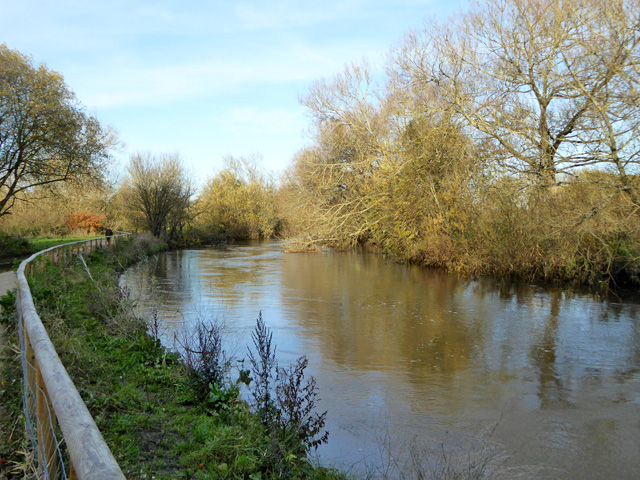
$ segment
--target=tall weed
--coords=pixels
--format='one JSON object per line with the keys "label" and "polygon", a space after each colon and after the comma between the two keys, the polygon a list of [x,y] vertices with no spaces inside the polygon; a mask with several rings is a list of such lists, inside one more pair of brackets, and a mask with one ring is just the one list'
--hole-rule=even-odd
{"label": "tall weed", "polygon": [[[316,381],[314,377],[305,378],[305,370],[308,365],[308,359],[303,355],[292,365],[286,368],[278,369],[278,373],[276,383],[277,413],[276,417],[280,431],[286,434],[291,434],[303,452],[327,442],[329,433],[324,428],[327,411],[319,415],[316,411],[316,400],[318,393]],[[285,435],[286,439],[290,435]]]}
{"label": "tall weed", "polygon": [[192,385],[198,398],[205,399],[210,393],[212,388],[220,389],[226,384],[230,367],[230,361],[222,345],[223,338],[222,333],[223,326],[220,322],[213,320],[198,320],[192,330],[184,330],[181,335],[174,335],[174,340],[181,358],[189,373]]}
{"label": "tall weed", "polygon": [[248,355],[253,375],[254,386],[252,387],[251,392],[255,402],[256,412],[261,421],[264,425],[271,425],[275,416],[275,405],[272,393],[274,381],[274,377],[277,371],[276,346],[272,344],[273,333],[267,328],[260,312],[256,321],[256,325],[251,335],[252,340],[255,352],[248,348]]}
{"label": "tall weed", "polygon": [[273,333],[267,328],[260,312],[252,336],[253,344],[257,352],[249,351],[249,358],[255,378],[252,394],[255,401],[256,412],[263,423],[284,446],[287,450],[302,454],[306,454],[310,448],[315,448],[328,441],[328,432],[324,431],[325,420],[327,412],[320,414],[316,413],[316,402],[318,393],[316,381],[313,376],[305,377],[305,371],[308,365],[308,359],[304,356],[298,358],[294,364],[284,368],[279,368],[275,354],[276,348],[273,344]]}

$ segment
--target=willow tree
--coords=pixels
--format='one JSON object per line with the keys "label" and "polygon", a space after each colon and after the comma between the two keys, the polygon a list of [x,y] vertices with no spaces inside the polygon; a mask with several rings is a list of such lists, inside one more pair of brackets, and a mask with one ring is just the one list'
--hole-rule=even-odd
{"label": "willow tree", "polygon": [[196,205],[198,222],[208,233],[221,234],[238,239],[256,239],[267,238],[277,233],[279,228],[279,221],[275,204],[275,187],[273,178],[259,168],[260,157],[236,158],[229,156],[224,159],[225,167],[205,182]]}
{"label": "willow tree", "polygon": [[138,153],[131,156],[128,168],[128,176],[123,185],[120,193],[131,217],[142,225],[156,237],[166,237],[173,238],[189,220],[191,197],[193,193],[193,185],[178,155],[166,154],[155,156],[149,153]]}
{"label": "willow tree", "polygon": [[102,178],[109,157],[108,151],[113,139],[110,133],[103,129],[96,118],[88,115],[60,74],[49,69],[44,65],[35,66],[30,58],[4,45],[0,45],[0,217],[8,214],[17,200],[24,199],[28,193],[38,189],[41,194],[50,193],[52,187],[58,184],[71,182],[82,183],[98,181]]}
{"label": "willow tree", "polygon": [[388,143],[388,124],[374,91],[373,73],[366,63],[349,65],[342,72],[330,79],[317,81],[301,100],[312,119],[313,146],[298,153],[281,191],[293,202],[289,218],[294,222],[305,224],[305,230],[323,241],[342,246],[353,245],[367,238],[377,221],[374,213],[381,199],[374,187],[375,179],[385,167],[386,147]]}

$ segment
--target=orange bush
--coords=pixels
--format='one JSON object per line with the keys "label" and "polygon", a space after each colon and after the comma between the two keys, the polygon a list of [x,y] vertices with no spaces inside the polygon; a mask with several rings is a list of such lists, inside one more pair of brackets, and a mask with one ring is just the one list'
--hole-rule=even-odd
{"label": "orange bush", "polygon": [[104,224],[105,216],[96,214],[91,212],[79,212],[70,214],[66,218],[66,226],[71,230],[82,230],[88,233],[96,233],[104,229]]}

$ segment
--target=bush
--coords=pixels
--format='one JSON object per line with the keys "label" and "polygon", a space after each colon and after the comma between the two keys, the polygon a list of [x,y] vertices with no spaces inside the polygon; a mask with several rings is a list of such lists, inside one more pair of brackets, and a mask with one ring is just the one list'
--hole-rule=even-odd
{"label": "bush", "polygon": [[76,212],[68,215],[65,220],[66,227],[71,231],[80,230],[88,234],[91,233],[95,233],[103,231],[105,226],[104,224],[105,216],[96,214],[91,212]]}
{"label": "bush", "polygon": [[204,400],[212,395],[216,396],[213,402],[218,402],[220,398],[224,396],[222,392],[227,383],[227,378],[230,368],[230,362],[222,346],[222,326],[218,321],[199,320],[192,331],[183,331],[182,335],[174,335],[174,341],[181,357],[188,370],[193,388],[198,398]]}
{"label": "bush", "polygon": [[284,433],[284,438],[293,440],[292,450],[301,453],[305,453],[311,448],[315,448],[328,441],[328,432],[324,431],[325,420],[327,412],[319,414],[315,411],[315,403],[318,392],[315,377],[305,378],[305,370],[308,365],[308,360],[305,355],[296,360],[295,364],[286,368],[278,370],[276,390],[276,396],[278,405],[276,418],[280,432]]}
{"label": "bush", "polygon": [[275,405],[272,396],[272,387],[274,380],[274,375],[277,371],[276,346],[272,344],[272,332],[266,327],[261,312],[256,320],[256,325],[251,335],[255,351],[248,349],[249,359],[252,369],[254,385],[251,392],[255,402],[256,413],[264,425],[272,425],[275,413]]}
{"label": "bush", "polygon": [[30,243],[24,238],[17,235],[0,234],[0,258],[10,258],[23,256],[31,253]]}

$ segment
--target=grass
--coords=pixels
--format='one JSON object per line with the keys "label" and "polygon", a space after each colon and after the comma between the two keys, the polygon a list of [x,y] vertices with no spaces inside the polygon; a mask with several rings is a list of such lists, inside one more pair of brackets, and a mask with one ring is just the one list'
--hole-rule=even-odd
{"label": "grass", "polygon": [[28,240],[30,246],[33,252],[36,252],[53,247],[55,246],[99,237],[95,235],[86,235],[84,236],[74,236],[52,237],[42,237],[32,238]]}
{"label": "grass", "polygon": [[4,479],[3,473],[14,469],[18,463],[26,464],[17,452],[22,450],[23,436],[24,429],[22,423],[22,406],[21,399],[22,389],[20,359],[14,348],[16,344],[16,329],[13,314],[16,296],[15,291],[2,297],[0,304],[2,308],[2,317],[0,317],[0,418],[3,418],[0,422],[0,479]]}
{"label": "grass", "polygon": [[63,244],[85,240],[97,237],[94,235],[76,235],[53,237],[41,237],[27,238],[16,235],[12,235],[0,233],[0,261],[9,262],[16,259],[25,258],[32,254],[51,247]]}
{"label": "grass", "polygon": [[[148,325],[133,315],[127,295],[117,285],[117,274],[133,262],[163,247],[151,242],[121,242],[116,248],[98,252],[86,260],[93,281],[78,260],[61,267],[51,264],[31,278],[31,287],[38,311],[65,366],[127,478],[192,479],[346,478],[337,471],[312,466],[304,453],[288,449],[239,397],[236,389],[216,386],[215,401],[205,401],[195,392],[186,367],[175,353],[170,352],[148,333]],[[19,423],[20,411],[12,411],[12,418]],[[4,472],[0,465],[0,479]]]}

